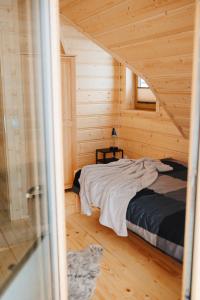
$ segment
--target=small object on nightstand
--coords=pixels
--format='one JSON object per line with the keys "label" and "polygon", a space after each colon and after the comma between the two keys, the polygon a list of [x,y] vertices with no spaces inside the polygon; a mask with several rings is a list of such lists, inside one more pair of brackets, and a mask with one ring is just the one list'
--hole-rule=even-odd
{"label": "small object on nightstand", "polygon": [[[115,161],[119,160],[118,159],[116,156],[116,153],[121,153],[121,157],[122,159],[124,155],[123,150],[117,147],[109,147],[111,148],[96,149],[96,164],[101,163],[105,164]],[[106,157],[106,153],[107,155],[108,153],[112,153],[114,155],[111,157]],[[103,158],[99,158],[99,154],[100,152],[103,156]]]}
{"label": "small object on nightstand", "polygon": [[117,133],[115,128],[112,128],[112,133],[111,134],[113,142],[113,144],[110,148],[111,151],[115,151],[119,148],[115,146],[116,143]]}

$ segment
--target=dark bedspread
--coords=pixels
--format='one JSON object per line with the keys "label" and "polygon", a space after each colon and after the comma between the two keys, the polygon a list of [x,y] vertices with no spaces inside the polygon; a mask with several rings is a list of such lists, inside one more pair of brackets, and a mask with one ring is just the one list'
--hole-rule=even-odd
{"label": "dark bedspread", "polygon": [[[184,238],[185,216],[185,203],[186,195],[187,173],[187,167],[181,163],[170,159],[164,159],[161,161],[173,167],[172,171],[165,172],[160,173],[156,182],[149,187],[137,193],[137,195],[130,200],[127,211],[126,217],[129,230],[133,231],[152,244],[163,251],[179,260],[182,260],[183,254]],[[80,185],[78,180],[82,171],[80,169],[75,175],[73,187],[74,192],[79,193]]]}

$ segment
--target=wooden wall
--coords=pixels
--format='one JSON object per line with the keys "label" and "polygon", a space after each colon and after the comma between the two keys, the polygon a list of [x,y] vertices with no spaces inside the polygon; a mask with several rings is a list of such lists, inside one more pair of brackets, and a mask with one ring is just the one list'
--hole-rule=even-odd
{"label": "wooden wall", "polygon": [[[66,18],[61,17],[62,38],[61,39],[66,53],[76,55],[77,67],[77,86],[76,90],[77,104],[77,122],[78,128],[77,132],[78,144],[78,165],[81,166],[94,162],[94,152],[96,148],[110,145],[110,133],[112,126],[117,123],[119,139],[117,144],[125,150],[125,155],[131,158],[137,158],[143,156],[148,156],[156,158],[171,157],[184,161],[188,160],[188,139],[184,137],[171,118],[166,112],[161,103],[158,106],[158,112],[149,112],[127,109],[130,103],[126,104],[125,93],[124,66],[119,67],[115,61],[109,68],[115,69],[115,77],[109,79],[110,88],[114,91],[115,95],[106,93],[110,98],[105,98],[105,92],[99,91],[93,91],[92,88],[96,85],[102,89],[108,87],[108,75],[104,72],[108,70],[108,64],[105,69],[105,62],[101,60],[94,62],[95,55],[92,55],[91,47],[97,47],[73,27],[67,24]],[[177,103],[173,104],[183,118],[189,113],[189,102],[184,107],[182,98],[169,93],[168,96],[170,103],[177,98]],[[98,57],[103,58],[100,48],[92,48],[97,49]],[[108,55],[104,54],[107,60],[112,58]],[[117,103],[118,99],[120,104],[117,109]]]}
{"label": "wooden wall", "polygon": [[157,158],[172,157],[182,161],[187,162],[188,158],[188,140],[182,137],[179,131],[165,112],[161,106],[160,112],[154,113],[156,112],[132,111],[122,111],[120,115],[119,146],[123,148],[127,156],[131,158],[150,157]]}
{"label": "wooden wall", "polygon": [[167,0],[163,1],[159,0],[103,0],[99,1],[87,0],[80,1],[60,0],[60,11],[73,24],[94,41],[105,49],[120,61],[127,64],[136,73],[141,76],[149,83],[155,94],[182,135],[187,138],[189,137],[192,67],[195,1],[193,0]]}
{"label": "wooden wall", "polygon": [[77,168],[87,164],[95,162],[95,152],[96,148],[108,147],[112,145],[111,135],[112,127],[117,127],[119,108],[118,104],[119,98],[119,64],[109,55],[67,23],[64,18],[61,17],[61,41],[66,55],[71,55],[75,56],[76,72],[76,120],[77,132],[76,136],[77,140]]}
{"label": "wooden wall", "polygon": [[[188,139],[184,138],[171,119],[165,111],[160,103],[156,102],[156,111],[133,110],[133,100],[127,99],[126,75],[126,68],[122,64],[120,74],[121,74],[120,89],[120,95],[119,136],[119,146],[123,148],[127,156],[131,158],[147,157],[160,158],[172,157],[182,161],[187,162],[188,158]],[[129,75],[127,79],[129,82]]]}

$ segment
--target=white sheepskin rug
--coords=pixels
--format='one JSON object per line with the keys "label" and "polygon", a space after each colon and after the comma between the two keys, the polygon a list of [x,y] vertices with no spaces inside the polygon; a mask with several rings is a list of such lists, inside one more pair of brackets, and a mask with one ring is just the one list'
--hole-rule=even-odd
{"label": "white sheepskin rug", "polygon": [[81,251],[72,252],[68,252],[67,256],[68,272],[68,300],[90,300],[93,293],[96,285],[96,278],[100,271],[100,259],[102,255],[103,251],[102,247],[98,245],[90,245],[89,247]]}

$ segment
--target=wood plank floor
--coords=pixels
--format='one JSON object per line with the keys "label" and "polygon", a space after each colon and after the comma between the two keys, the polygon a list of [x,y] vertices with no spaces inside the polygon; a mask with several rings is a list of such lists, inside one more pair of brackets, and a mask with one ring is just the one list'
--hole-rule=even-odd
{"label": "wood plank floor", "polygon": [[101,273],[97,281],[97,286],[93,300],[124,300],[128,299],[135,300],[176,300],[181,299],[181,291],[182,265],[173,259],[153,247],[134,234],[130,233],[128,238],[119,237],[111,230],[99,224],[99,211],[94,209],[92,217],[88,217],[80,214],[79,201],[78,196],[71,192],[66,192],[66,209],[67,231],[67,246],[69,250],[81,249],[91,244],[98,244],[102,245],[104,249],[104,253],[101,265]]}
{"label": "wood plank floor", "polygon": [[15,271],[15,267],[23,258],[32,247],[36,239],[36,234],[34,229],[31,223],[28,219],[23,219],[16,221],[11,222],[8,217],[4,211],[0,211],[0,289],[4,285],[7,280],[12,276]]}

